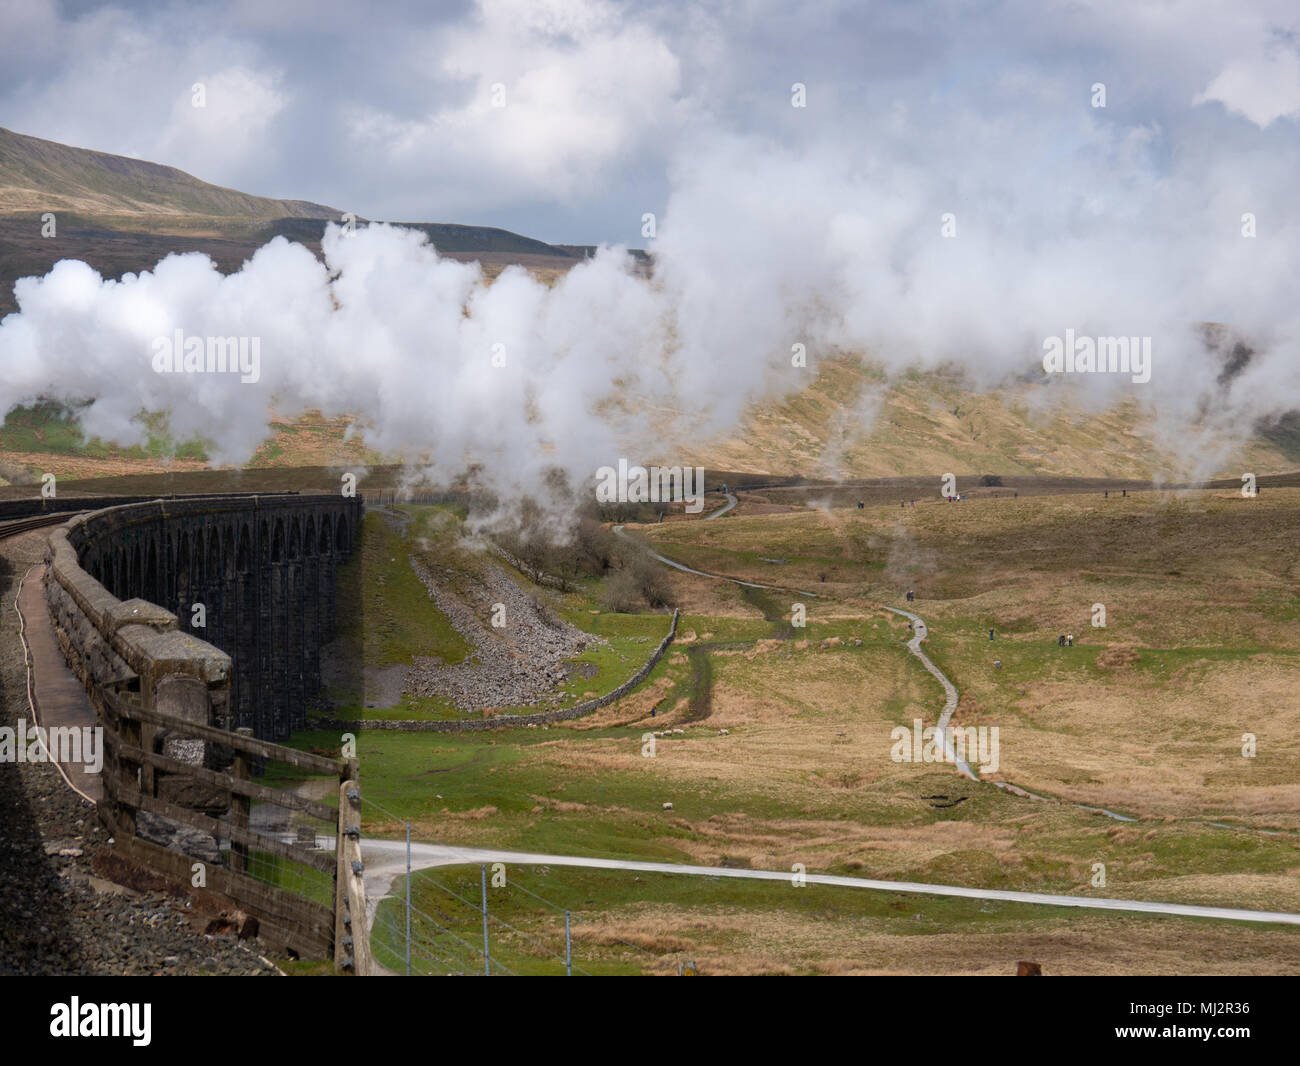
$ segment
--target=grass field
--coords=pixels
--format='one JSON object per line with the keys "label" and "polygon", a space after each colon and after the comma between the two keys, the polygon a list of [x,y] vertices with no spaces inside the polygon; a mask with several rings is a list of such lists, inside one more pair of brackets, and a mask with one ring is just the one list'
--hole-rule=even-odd
{"label": "grass field", "polygon": [[[41,473],[55,473],[64,488],[95,479],[110,479],[104,490],[131,493],[131,488],[119,479],[134,477],[156,481],[164,475],[208,472],[211,468],[206,444],[200,440],[179,440],[171,433],[164,417],[142,411],[137,418],[145,443],[125,446],[85,436],[76,412],[47,402],[11,409],[0,423],[0,474],[8,470],[8,480],[15,483],[38,483]],[[262,471],[287,473],[286,484],[293,481],[292,469],[333,464],[360,470],[381,461],[379,453],[367,448],[361,438],[349,436],[350,419],[325,417],[315,413],[298,418],[272,419],[263,440],[245,468],[253,479]],[[243,476],[243,471],[230,471],[227,475]]]}
{"label": "grass field", "polygon": [[[1220,492],[1145,494],[1124,499],[1072,496],[925,503],[905,510],[884,507],[760,516],[701,526],[680,523],[646,530],[672,556],[721,573],[820,589],[834,602],[809,606],[812,614],[873,602],[902,603],[905,589],[916,589],[918,609],[930,624],[929,651],[962,692],[958,722],[1001,726],[1003,778],[1056,795],[1155,817],[1203,817],[1274,829],[1300,829],[1299,718],[1290,698],[1300,684],[1294,582],[1300,561],[1292,532],[1300,518],[1300,490],[1272,489],[1252,501]],[[1255,736],[1256,756],[1242,758],[1243,735]],[[759,554],[787,557],[779,569],[756,560]],[[1074,634],[1074,648],[1057,648],[1057,635]],[[1098,603],[1105,609],[1105,627],[1092,626]]]}
{"label": "grass field", "polygon": [[[573,975],[675,974],[681,964],[693,964],[701,975],[758,974],[1013,974],[1018,959],[1043,959],[1047,975],[1145,973],[1174,975],[1197,973],[1263,974],[1300,972],[1293,935],[1284,927],[1088,912],[1065,908],[875,892],[823,886],[592,870],[554,866],[510,866],[500,871],[505,883],[487,889],[492,973],[563,975],[565,970],[564,910],[570,911]],[[412,879],[412,973],[420,974],[483,972],[480,868],[444,867],[417,872]],[[377,962],[397,973],[405,972],[405,877],[379,907],[372,941]],[[1181,944],[1196,943],[1201,959],[1190,963]]]}
{"label": "grass field", "polygon": [[[1296,683],[1296,551],[1290,535],[1300,517],[1300,490],[1277,488],[1249,501],[1218,492],[1054,497],[746,514],[708,523],[669,523],[638,529],[670,556],[714,572],[817,592],[816,598],[673,574],[683,611],[677,643],[638,692],[587,719],[543,729],[460,735],[365,733],[360,739],[365,795],[412,825],[416,839],[534,851],[787,870],[791,867],[888,879],[1294,911],[1300,907],[1296,712],[1287,696]],[[906,953],[887,931],[862,926],[842,959],[800,918],[797,951],[760,944],[759,929],[782,924],[755,899],[721,900],[711,916],[730,933],[717,936],[672,898],[629,908],[614,885],[587,892],[612,930],[674,929],[720,972],[925,971],[984,972],[979,947],[967,948],[951,912],[941,913],[925,955]],[[1045,915],[1036,941],[1021,917],[979,926],[974,944],[1052,943],[1059,965],[1089,972],[1165,967],[1266,969],[1270,951],[1295,943],[1291,930],[1269,930],[1253,959],[1171,950],[1147,920]],[[905,624],[877,605],[900,602],[909,587],[931,629],[927,649],[962,692],[955,722],[1000,728],[999,779],[1065,802],[1036,802],[961,778],[950,766],[891,760],[891,729],[917,718],[931,724],[943,698],[938,685],[907,652]],[[596,950],[592,965],[663,971],[677,965],[670,951],[652,960]],[[401,823],[375,814],[366,833],[396,836]],[[552,870],[556,893],[585,882],[573,870]],[[571,593],[565,608],[577,619],[593,590]],[[1120,823],[1075,803],[1122,811],[1138,820]],[[794,602],[807,606],[807,628],[788,625]],[[1101,952],[1121,930],[1132,952]],[[598,627],[638,618],[587,614]],[[645,751],[645,733],[663,730],[651,758]],[[1242,733],[1255,736],[1255,757],[1242,756]],[[1106,607],[1106,627],[1091,626],[1097,602]],[[1056,646],[1063,632],[1075,635],[1074,648]]]}

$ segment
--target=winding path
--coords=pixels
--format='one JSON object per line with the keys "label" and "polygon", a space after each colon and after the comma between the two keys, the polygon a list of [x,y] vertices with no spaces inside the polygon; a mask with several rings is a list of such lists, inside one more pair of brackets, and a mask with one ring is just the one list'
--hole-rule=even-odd
{"label": "winding path", "polygon": [[982,780],[965,759],[958,759],[947,730],[958,703],[959,695],[955,685],[938,668],[921,647],[921,643],[928,637],[928,630],[925,622],[920,616],[903,609],[885,606],[884,609],[912,620],[915,633],[907,645],[908,649],[941,684],[945,693],[945,703],[936,726],[936,737],[941,743],[948,758],[962,774],[974,781]]}
{"label": "winding path", "polygon": [[[746,587],[777,591],[789,591],[814,598],[821,598],[818,593],[780,586],[746,581],[726,575],[716,574],[696,569],[669,558],[655,551],[647,543],[643,545],[650,557],[663,564],[679,571],[716,580],[722,580]],[[725,514],[737,505],[739,499],[733,494],[727,493],[727,503],[704,517],[705,521],[715,519]],[[617,524],[611,527],[614,534],[618,536],[626,536],[623,524]]]}
{"label": "winding path", "polygon": [[936,726],[936,737],[941,743],[949,761],[965,776],[971,780],[994,785],[1000,789],[1035,801],[1068,805],[1092,813],[1099,813],[1118,821],[1137,822],[1137,818],[1099,807],[1043,796],[1007,781],[986,781],[963,759],[957,757],[948,729],[960,697],[955,686],[938,668],[920,646],[929,634],[925,622],[917,614],[898,608],[882,605],[883,609],[909,618],[914,624],[914,635],[907,645],[908,649],[943,686],[947,699]]}
{"label": "winding path", "polygon": [[705,516],[705,520],[710,520],[718,518],[727,513],[737,505],[738,499],[733,493],[725,493],[727,500],[726,504]]}
{"label": "winding path", "polygon": [[[913,622],[914,634],[907,644],[909,652],[918,658],[928,672],[937,679],[945,691],[945,704],[939,716],[935,729],[949,762],[968,779],[991,785],[1015,795],[1035,801],[1070,806],[1091,813],[1098,813],[1117,821],[1137,822],[1135,817],[1095,806],[1041,795],[1008,781],[986,781],[963,759],[957,757],[948,729],[959,700],[959,693],[955,686],[922,649],[921,644],[928,636],[928,627],[920,616],[907,610],[881,604],[882,609],[907,618]],[[702,571],[673,560],[646,547],[647,552],[657,561],[683,572],[753,588],[791,592],[814,598],[821,598],[817,593],[792,588],[745,581],[731,576]],[[710,514],[706,519],[715,517],[730,509],[730,505]],[[615,534],[624,536],[622,524],[612,527]],[[1268,835],[1275,835],[1266,830],[1257,830]],[[1222,828],[1240,828],[1221,824]]]}

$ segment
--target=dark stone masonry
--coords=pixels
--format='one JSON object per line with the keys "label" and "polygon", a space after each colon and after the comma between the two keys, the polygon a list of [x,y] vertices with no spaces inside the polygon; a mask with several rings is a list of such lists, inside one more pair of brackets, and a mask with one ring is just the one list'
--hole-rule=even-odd
{"label": "dark stone masonry", "polygon": [[[335,633],[336,569],[357,542],[363,507],[360,497],[283,495],[169,499],[111,507],[72,520],[52,537],[46,595],[70,663],[90,688],[134,673],[152,704],[192,704],[206,704],[208,721],[226,728],[249,727],[257,737],[278,742],[306,724],[307,701],[320,689],[320,650]],[[162,686],[175,689],[164,701]],[[199,603],[205,618],[195,616]]]}

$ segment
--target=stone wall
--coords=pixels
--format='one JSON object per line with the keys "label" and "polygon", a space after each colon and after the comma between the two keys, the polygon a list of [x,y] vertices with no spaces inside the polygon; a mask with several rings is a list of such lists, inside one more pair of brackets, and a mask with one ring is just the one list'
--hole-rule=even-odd
{"label": "stone wall", "polygon": [[216,721],[227,715],[231,658],[219,649],[178,631],[176,615],[142,599],[119,600],[80,568],[65,525],[52,533],[46,558],[45,597],[65,658],[87,689],[97,710],[103,710],[102,689],[123,682],[128,689],[141,692],[147,706],[178,715],[184,710],[172,697],[180,692],[174,684],[183,678],[200,687]]}
{"label": "stone wall", "polygon": [[674,610],[669,631],[648,660],[631,677],[607,694],[563,709],[526,715],[498,715],[490,718],[461,720],[416,720],[370,719],[361,720],[325,719],[313,720],[310,724],[313,728],[348,730],[383,730],[413,732],[468,732],[546,724],[580,718],[614,702],[641,684],[648,676],[674,640],[680,612]]}
{"label": "stone wall", "polygon": [[[106,508],[74,519],[51,535],[45,593],[66,657],[95,700],[97,687],[125,678],[143,694],[145,705],[189,717],[205,713],[209,723],[227,729],[250,727],[262,739],[281,740],[306,722],[306,701],[319,687],[319,650],[334,634],[336,568],[355,543],[361,519],[361,499],[289,495],[177,498]],[[206,618],[196,619],[194,604],[201,604]]]}

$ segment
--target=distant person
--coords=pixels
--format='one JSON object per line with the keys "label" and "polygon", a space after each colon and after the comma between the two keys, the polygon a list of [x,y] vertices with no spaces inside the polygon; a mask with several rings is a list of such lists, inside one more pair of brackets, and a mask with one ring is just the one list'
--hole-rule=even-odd
{"label": "distant person", "polygon": [[860,509],[864,509],[864,502],[859,500],[857,503],[857,508]]}
{"label": "distant person", "polygon": [[1106,491],[1104,491],[1104,498],[1108,498],[1108,490]]}
{"label": "distant person", "polygon": [[1013,499],[1018,499],[1018,491],[1014,491],[1013,494]]}
{"label": "distant person", "polygon": [[1073,634],[1069,634],[1067,637],[1067,647],[1073,647]]}
{"label": "distant person", "polygon": [[1127,497],[1127,490],[1125,489],[1123,490],[1122,491],[1122,497],[1125,498]]}
{"label": "distant person", "polygon": [[913,509],[915,506],[915,499],[912,499],[910,505]]}
{"label": "distant person", "polygon": [[989,641],[994,641],[994,629],[990,628],[989,633]]}
{"label": "distant person", "polygon": [[1063,647],[1065,644],[1065,635],[1058,635],[1058,647]]}
{"label": "distant person", "polygon": [[906,602],[913,602],[914,598],[914,593],[911,589],[906,594]]}

